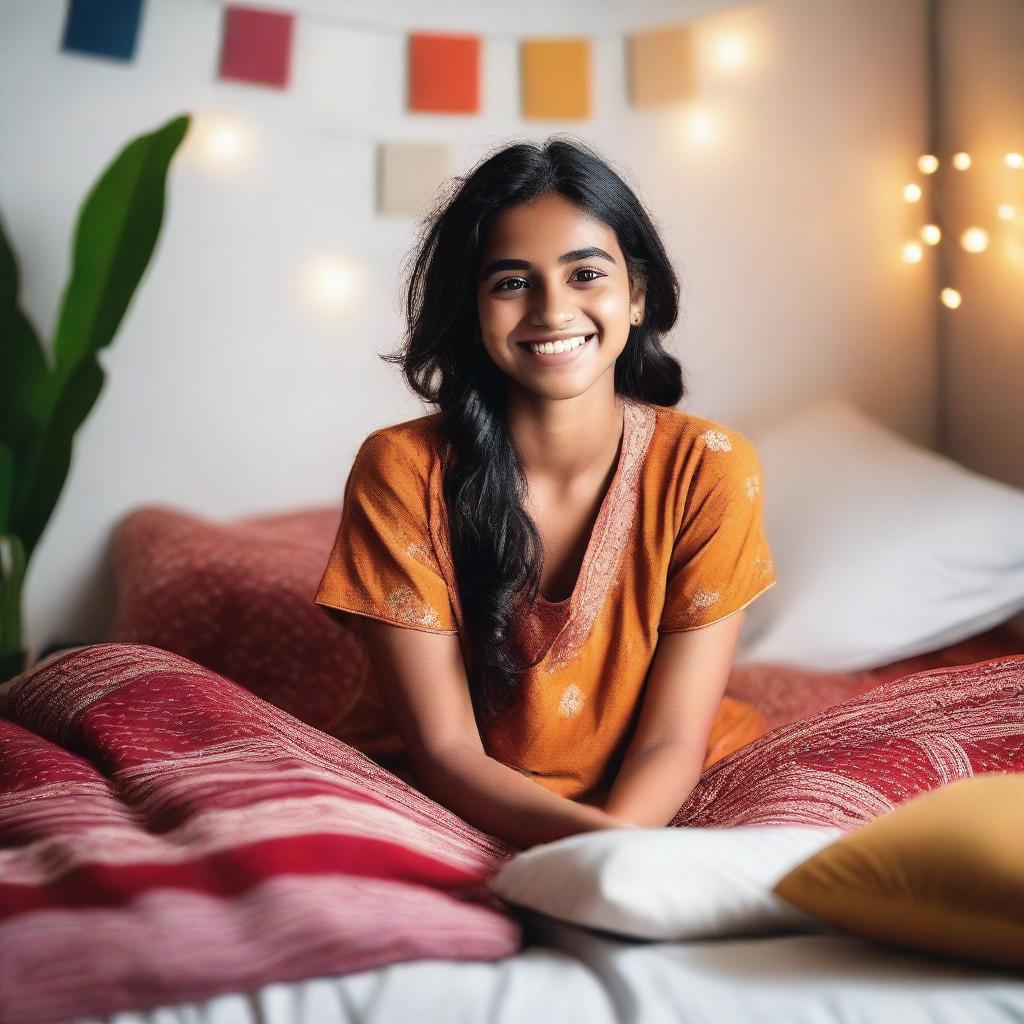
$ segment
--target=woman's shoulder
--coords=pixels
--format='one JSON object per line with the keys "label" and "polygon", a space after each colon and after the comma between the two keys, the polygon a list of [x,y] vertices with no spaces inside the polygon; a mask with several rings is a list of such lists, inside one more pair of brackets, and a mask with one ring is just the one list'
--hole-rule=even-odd
{"label": "woman's shoulder", "polygon": [[655,460],[660,469],[653,470],[662,477],[662,486],[669,486],[669,481],[675,481],[674,490],[686,504],[699,503],[703,496],[714,491],[719,493],[730,492],[748,485],[752,476],[760,476],[759,456],[753,441],[741,430],[720,420],[677,408],[663,408],[659,410],[657,435],[660,458]]}
{"label": "woman's shoulder", "polygon": [[355,464],[363,472],[382,474],[396,474],[400,477],[412,475],[423,480],[427,477],[437,449],[438,432],[441,413],[437,412],[373,429],[365,438],[356,455]]}
{"label": "woman's shoulder", "polygon": [[368,434],[363,442],[363,446],[379,444],[388,447],[398,448],[413,456],[425,454],[435,447],[441,418],[441,412],[432,413],[376,428]]}
{"label": "woman's shoulder", "polygon": [[662,445],[668,450],[691,458],[700,459],[706,453],[726,453],[735,452],[747,457],[754,449],[753,443],[748,436],[736,427],[700,414],[675,407],[657,407],[658,431]]}

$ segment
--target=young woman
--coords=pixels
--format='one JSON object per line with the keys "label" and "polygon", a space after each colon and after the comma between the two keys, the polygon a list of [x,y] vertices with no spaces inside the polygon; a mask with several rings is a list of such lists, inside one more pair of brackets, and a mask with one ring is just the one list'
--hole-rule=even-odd
{"label": "young woman", "polygon": [[374,431],[363,441],[347,478],[340,528],[314,600],[366,644],[368,676],[340,705],[337,734],[479,828],[521,848],[589,829],[666,825],[674,818],[705,765],[761,734],[767,726],[753,708],[723,695],[747,605],[776,582],[761,519],[763,491],[756,450],[740,432],[675,407],[685,393],[681,367],[660,342],[677,321],[679,284],[652,221],[622,177],[585,145],[552,136],[544,145],[513,144],[484,159],[431,214],[407,284],[408,331],[402,351],[382,357],[401,366],[408,384],[438,411]]}

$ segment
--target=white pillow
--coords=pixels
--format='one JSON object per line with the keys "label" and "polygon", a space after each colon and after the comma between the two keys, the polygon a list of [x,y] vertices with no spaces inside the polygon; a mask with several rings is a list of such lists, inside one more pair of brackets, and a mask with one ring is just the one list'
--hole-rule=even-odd
{"label": "white pillow", "polygon": [[575,834],[553,842],[536,845],[511,857],[488,882],[488,887],[506,901],[567,922],[644,939],[665,940],[700,939],[794,931],[822,931],[823,925],[776,896],[771,889],[786,873],[841,836],[842,830],[800,826],[742,826],[726,828],[655,828],[609,829]]}
{"label": "white pillow", "polygon": [[759,452],[763,472],[765,529],[779,583],[749,607],[735,663],[768,662],[832,671],[860,671],[940,649],[1003,623],[1024,608],[1024,491],[968,470],[951,459],[915,445],[868,416],[845,397],[830,394],[767,430],[746,432]]}

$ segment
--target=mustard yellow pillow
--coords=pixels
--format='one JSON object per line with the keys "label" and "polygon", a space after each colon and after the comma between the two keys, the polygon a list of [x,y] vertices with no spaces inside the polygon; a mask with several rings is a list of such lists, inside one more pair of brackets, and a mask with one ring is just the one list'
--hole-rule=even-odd
{"label": "mustard yellow pillow", "polygon": [[914,798],[836,840],[792,869],[776,883],[772,891],[795,907],[833,927],[875,941],[968,961],[1024,969],[1024,773],[985,773],[948,784]]}

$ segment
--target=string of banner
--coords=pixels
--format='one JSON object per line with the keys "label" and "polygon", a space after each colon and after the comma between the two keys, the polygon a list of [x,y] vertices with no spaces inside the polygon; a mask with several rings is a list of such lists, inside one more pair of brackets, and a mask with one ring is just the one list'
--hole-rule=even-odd
{"label": "string of banner", "polygon": [[[407,110],[412,113],[462,115],[481,114],[481,33],[414,31],[341,14],[302,8],[288,12],[209,0],[178,0],[223,11],[217,73],[220,80],[286,90],[292,81],[296,19],[377,35],[399,35],[407,39]],[[519,44],[520,114],[526,120],[587,120],[593,116],[591,43],[595,38],[620,37],[625,43],[629,103],[637,109],[669,109],[686,105],[689,111],[688,134],[693,143],[709,143],[717,132],[713,116],[691,104],[698,94],[695,24],[686,21],[630,31],[592,32],[586,36],[534,37],[487,31],[486,38],[511,40]],[[380,186],[376,194],[379,214],[419,215],[439,184],[453,173],[450,147],[442,142],[378,142]],[[145,0],[122,0],[118,5],[100,5],[90,0],[69,0],[61,49],[124,61],[134,60]],[[754,49],[750,35],[734,30],[713,40],[702,55],[716,71],[733,72],[750,69]],[[241,131],[225,122],[206,126],[206,147],[215,159],[228,163],[242,148]],[[910,264],[922,261],[926,247],[937,246],[945,234],[932,216],[902,248],[902,259]],[[989,233],[976,223],[960,231],[960,244],[967,253],[983,252],[988,246]],[[1020,175],[1014,174],[1012,202],[1001,203],[995,213],[999,221],[1021,224]],[[359,36],[338,40],[337,60],[359,62]],[[918,171],[927,178],[940,167],[939,156],[927,153],[918,160]],[[944,287],[938,297],[947,308],[958,309],[962,298],[956,289]],[[971,166],[971,155],[961,151],[946,158],[953,169],[963,171]],[[902,192],[908,204],[917,204],[924,194],[920,184],[910,181]],[[1013,151],[1004,155],[1005,168],[1015,171],[1024,170],[1024,155]]]}

